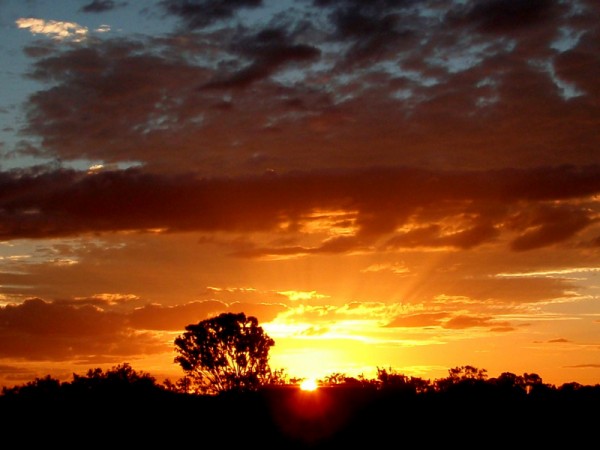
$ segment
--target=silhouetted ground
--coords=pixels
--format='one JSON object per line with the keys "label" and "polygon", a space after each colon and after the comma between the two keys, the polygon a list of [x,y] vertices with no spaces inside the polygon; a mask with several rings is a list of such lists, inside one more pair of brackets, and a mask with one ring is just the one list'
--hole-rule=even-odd
{"label": "silhouetted ground", "polygon": [[536,449],[563,447],[570,449],[593,448],[597,446],[600,412],[600,397],[597,389],[586,393],[539,395],[517,395],[476,391],[418,394],[391,390],[385,391],[362,387],[333,386],[310,392],[288,386],[267,388],[255,393],[200,396],[168,393],[146,397],[129,393],[106,393],[66,398],[0,398],[0,422],[6,442],[14,442],[10,448],[57,445],[61,448],[173,448],[182,447],[219,449],[260,448],[286,449],[385,448],[502,448],[513,449],[530,447]]}

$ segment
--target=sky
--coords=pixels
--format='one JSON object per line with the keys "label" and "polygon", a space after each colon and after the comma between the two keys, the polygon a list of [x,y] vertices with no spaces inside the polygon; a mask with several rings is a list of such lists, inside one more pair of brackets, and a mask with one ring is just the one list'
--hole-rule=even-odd
{"label": "sky", "polygon": [[93,368],[111,368],[126,362],[158,379],[175,381],[184,375],[175,358],[174,340],[187,326],[228,311],[254,316],[275,343],[270,353],[270,366],[297,378],[322,377],[336,373],[374,378],[379,367],[432,381],[448,376],[448,369],[467,365],[486,370],[488,375],[537,373],[546,384],[600,384],[600,3],[596,0],[236,0],[92,1],[0,0],[0,386],[16,386],[47,375],[66,381]]}

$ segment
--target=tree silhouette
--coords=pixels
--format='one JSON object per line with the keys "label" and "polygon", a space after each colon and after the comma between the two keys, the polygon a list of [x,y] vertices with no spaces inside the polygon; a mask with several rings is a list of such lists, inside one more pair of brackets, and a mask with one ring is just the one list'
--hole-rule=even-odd
{"label": "tree silhouette", "polygon": [[377,367],[377,378],[380,384],[381,389],[389,390],[393,390],[397,392],[401,392],[414,394],[427,392],[431,387],[430,381],[417,377],[410,377],[403,374],[399,373],[391,367],[388,369]]}
{"label": "tree silhouette", "polygon": [[479,369],[473,366],[466,365],[464,366],[458,366],[448,370],[449,376],[435,381],[435,388],[441,392],[455,391],[456,389],[463,390],[470,387],[480,386],[486,384],[487,376],[487,369]]}
{"label": "tree silhouette", "polygon": [[186,326],[184,333],[175,339],[175,349],[178,354],[174,361],[182,367],[197,393],[216,394],[229,391],[251,391],[272,381],[273,375],[268,363],[268,354],[275,341],[265,334],[255,317],[247,316],[243,313],[223,313],[221,315]]}

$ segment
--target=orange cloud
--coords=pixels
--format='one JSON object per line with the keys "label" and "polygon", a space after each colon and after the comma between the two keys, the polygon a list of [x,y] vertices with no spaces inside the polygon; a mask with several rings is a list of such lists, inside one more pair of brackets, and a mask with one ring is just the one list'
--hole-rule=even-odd
{"label": "orange cloud", "polygon": [[448,313],[422,313],[418,314],[414,314],[401,316],[396,317],[385,326],[389,327],[419,327],[440,326],[443,324],[443,320],[448,317]]}

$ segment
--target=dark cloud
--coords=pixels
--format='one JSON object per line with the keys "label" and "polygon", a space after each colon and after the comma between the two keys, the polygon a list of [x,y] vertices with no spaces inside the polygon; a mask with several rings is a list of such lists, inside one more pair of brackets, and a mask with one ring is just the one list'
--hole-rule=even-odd
{"label": "dark cloud", "polygon": [[443,229],[440,225],[431,225],[406,232],[397,234],[386,243],[386,248],[390,249],[395,248],[410,248],[426,246],[443,247],[445,246],[463,249],[468,249],[492,240],[500,234],[499,230],[489,223],[482,223],[463,230],[449,233],[445,233]]}
{"label": "dark cloud", "polygon": [[[39,360],[59,361],[80,359],[95,356],[90,359],[111,360],[115,358],[127,358],[133,355],[158,353],[168,351],[170,346],[146,330],[165,331],[183,331],[187,325],[197,322],[226,311],[241,312],[257,317],[261,323],[269,321],[286,309],[281,305],[236,303],[229,305],[216,301],[194,302],[170,307],[152,304],[129,311],[117,312],[92,306],[86,302],[49,302],[39,299],[27,299],[22,304],[0,307],[0,358],[12,357]],[[0,368],[0,372],[8,372],[10,368]]]}
{"label": "dark cloud", "polygon": [[[600,38],[600,27],[595,28],[589,28],[579,39],[576,46],[572,49],[562,52],[555,57],[554,62],[557,76],[562,80],[580,90],[585,95],[597,99],[600,97],[600,85],[592,80],[600,78],[600,49],[598,45]],[[598,22],[600,19],[600,10],[595,14],[591,14],[589,19]],[[581,139],[588,138],[581,134]],[[579,124],[573,124],[578,128]]]}
{"label": "dark cloud", "polygon": [[128,324],[137,329],[183,331],[187,325],[196,323],[224,312],[243,312],[247,315],[257,317],[260,323],[272,321],[279,313],[284,311],[285,307],[280,304],[233,302],[229,305],[219,301],[202,301],[173,306],[164,306],[156,304],[147,305],[132,312],[128,317]]}
{"label": "dark cloud", "polygon": [[338,254],[352,251],[369,250],[362,240],[354,236],[342,236],[325,240],[321,245],[315,247],[297,246],[261,247],[257,247],[250,245],[245,245],[242,249],[237,249],[231,252],[232,256],[247,258],[275,257],[298,256],[316,254]]}
{"label": "dark cloud", "polygon": [[54,334],[66,336],[97,336],[113,334],[123,327],[123,319],[117,315],[106,313],[88,305],[77,308],[71,306],[58,304],[51,304],[39,299],[31,299],[18,306],[8,305],[2,310],[2,322],[4,330],[17,329],[25,334],[38,335]]}
{"label": "dark cloud", "polygon": [[466,18],[471,22],[475,23],[481,31],[500,33],[508,32],[541,24],[545,21],[551,19],[557,14],[561,12],[560,3],[556,0],[483,0],[485,1],[471,2],[472,5],[467,14]]}
{"label": "dark cloud", "polygon": [[[136,147],[148,136],[160,129],[173,133],[195,114],[192,107],[186,113],[191,115],[186,119],[179,117],[179,113],[170,108],[187,108],[185,104],[192,105],[194,101],[193,90],[206,71],[178,60],[138,53],[140,44],[133,42],[113,41],[105,46],[80,48],[49,56],[40,64],[36,64],[31,75],[35,79],[49,81],[58,78],[64,81],[64,85],[36,93],[31,97],[28,111],[29,131],[44,135],[44,145],[49,147],[62,146],[66,158],[71,159],[88,156],[95,159],[92,154],[86,155],[85,147],[99,149],[98,143],[115,139],[123,143],[130,138]],[[77,129],[79,137],[72,145],[63,146],[70,129]],[[120,151],[130,151],[125,159],[137,159],[138,151],[120,146]],[[108,153],[100,157],[110,163],[115,159]],[[71,99],[67,104],[59,99],[66,95]]]}
{"label": "dark cloud", "polygon": [[165,0],[160,2],[161,7],[169,14],[179,17],[189,29],[203,28],[217,21],[232,18],[238,10],[248,8],[254,8],[262,6],[262,0]]}
{"label": "dark cloud", "polygon": [[238,313],[243,312],[248,316],[255,316],[260,323],[272,322],[279,314],[287,311],[288,307],[282,304],[258,303],[234,302],[228,305],[228,311]]}
{"label": "dark cloud", "polygon": [[588,363],[590,364],[583,364],[566,366],[564,367],[573,368],[587,368],[600,369],[600,364],[592,363]]}
{"label": "dark cloud", "polygon": [[253,36],[244,36],[243,41],[233,44],[233,50],[243,58],[249,58],[252,62],[247,66],[224,78],[220,75],[220,79],[210,81],[201,88],[241,88],[246,87],[252,83],[266,78],[289,63],[315,60],[321,54],[319,49],[309,45],[291,43],[290,38],[283,29],[266,29]]}
{"label": "dark cloud", "polygon": [[404,27],[404,21],[400,18],[401,10],[393,8],[408,6],[411,2],[397,2],[391,1],[381,2],[317,2],[315,3],[334,7],[329,17],[335,28],[334,39],[342,41],[348,41],[353,43],[346,53],[346,59],[350,61],[377,60],[385,56],[390,56],[393,51],[398,49],[397,44],[398,39],[409,39],[413,34],[409,29]]}
{"label": "dark cloud", "polygon": [[129,324],[133,327],[137,329],[168,330],[183,331],[188,324],[195,323],[226,311],[228,305],[215,301],[207,301],[205,302],[193,302],[182,305],[168,307],[155,304],[148,305],[137,309],[132,312],[129,317]]}
{"label": "dark cloud", "polygon": [[[471,316],[461,315],[452,318],[445,322],[444,328],[451,329],[464,329],[478,327],[484,327],[488,328],[493,326],[495,327],[499,325],[498,323],[495,322],[492,317],[477,317]],[[504,326],[506,324],[499,324]]]}
{"label": "dark cloud", "polygon": [[21,367],[10,365],[0,365],[0,376],[5,379],[10,380],[17,380],[21,382],[29,381],[35,378],[35,372],[30,369],[25,369]]}
{"label": "dark cloud", "polygon": [[79,307],[50,303],[37,299],[30,299],[19,305],[8,305],[0,310],[0,356],[23,358],[31,360],[49,360],[56,361],[77,359],[85,355],[101,355],[109,352],[113,355],[125,356],[142,353],[151,353],[164,350],[164,345],[149,335],[135,334],[126,327],[126,318],[119,314],[108,312],[86,305]]}
{"label": "dark cloud", "polygon": [[422,313],[403,316],[399,316],[386,325],[388,327],[426,327],[441,326],[447,329],[464,329],[478,327],[482,327],[489,328],[494,331],[511,331],[515,329],[506,322],[497,322],[491,317],[478,317],[462,315],[452,317],[447,313]]}
{"label": "dark cloud", "polygon": [[116,8],[126,6],[128,2],[116,2],[112,0],[94,0],[89,3],[83,6],[81,9],[82,12],[91,13],[100,13],[104,12],[109,11]]}
{"label": "dark cloud", "polygon": [[[0,236],[5,239],[78,235],[84,233],[160,229],[167,231],[272,231],[286,223],[290,233],[311,223],[315,211],[346,211],[349,222],[356,227],[352,235],[334,237],[315,248],[283,247],[278,252],[327,252],[340,253],[373,243],[386,235],[388,247],[443,246],[470,248],[498,238],[501,229],[514,234],[513,248],[519,250],[531,249],[562,242],[594,223],[592,211],[584,204],[556,206],[552,202],[589,197],[600,192],[600,167],[592,166],[583,168],[559,167],[545,169],[477,172],[437,172],[409,169],[375,169],[347,172],[303,172],[255,177],[203,179],[193,175],[158,175],[134,169],[87,174],[71,170],[38,173],[16,171],[0,173],[0,218]],[[410,224],[413,230],[401,232],[395,229]]]}
{"label": "dark cloud", "polygon": [[587,226],[594,221],[591,216],[579,208],[542,206],[543,207],[536,207],[517,215],[514,219],[513,223],[518,222],[517,227],[525,232],[514,240],[511,245],[514,250],[528,250],[545,246],[566,240]]}
{"label": "dark cloud", "polygon": [[[471,22],[481,23],[498,8],[491,2],[447,9],[434,2],[427,4],[429,14],[419,14],[421,2],[384,2],[319,2],[320,15],[302,15],[296,7],[255,25],[225,23],[219,28],[134,39],[105,39],[71,48],[37,41],[25,50],[34,59],[31,75],[45,86],[28,98],[24,133],[32,141],[15,149],[16,155],[39,156],[65,161],[87,159],[108,164],[137,162],[152,171],[192,170],[209,175],[259,173],[265,170],[315,169],[325,167],[354,168],[375,165],[403,165],[428,168],[536,167],[549,153],[554,163],[588,164],[596,161],[597,136],[594,118],[598,116],[598,27],[592,7],[587,15],[572,9],[556,14],[550,3],[536,1],[528,15],[539,17],[532,11],[546,11],[554,17],[510,39],[473,32],[470,22],[450,20],[472,14]],[[206,7],[210,3],[168,2],[176,11]],[[566,30],[577,38],[561,50],[553,47]],[[242,2],[228,4],[228,12],[251,4]],[[518,10],[530,8],[519,2]]]}
{"label": "dark cloud", "polygon": [[361,9],[372,10],[379,10],[392,7],[406,7],[418,3],[419,0],[375,0],[367,2],[360,0],[313,0],[313,4],[320,7],[324,6],[328,7]]}

